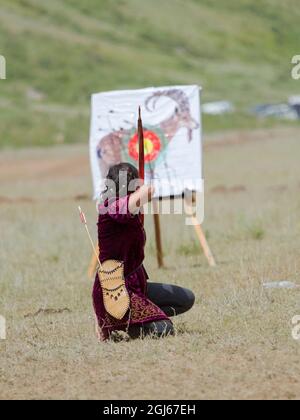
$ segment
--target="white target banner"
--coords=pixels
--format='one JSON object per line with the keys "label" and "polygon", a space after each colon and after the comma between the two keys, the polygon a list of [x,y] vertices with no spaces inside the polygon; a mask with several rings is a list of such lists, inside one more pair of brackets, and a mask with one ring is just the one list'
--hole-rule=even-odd
{"label": "white target banner", "polygon": [[145,144],[145,181],[154,183],[156,196],[163,197],[177,196],[181,195],[187,190],[203,192],[202,169],[202,150],[200,104],[200,86],[192,85],[190,86],[176,86],[105,92],[92,95],[92,106],[90,140],[90,155],[94,187],[94,198],[97,199],[104,187],[104,180],[110,166],[123,162],[129,162],[138,167],[138,140],[137,131],[138,107],[141,106]]}

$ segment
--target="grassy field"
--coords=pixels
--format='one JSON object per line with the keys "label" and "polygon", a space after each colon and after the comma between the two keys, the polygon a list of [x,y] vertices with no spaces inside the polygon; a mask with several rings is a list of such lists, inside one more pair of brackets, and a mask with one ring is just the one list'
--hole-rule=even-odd
{"label": "grassy field", "polygon": [[43,149],[34,148],[15,152],[3,150],[0,154],[0,300],[0,313],[7,318],[8,336],[6,341],[0,341],[0,398],[92,398],[123,399],[144,398],[231,398],[275,398],[294,399],[300,397],[300,344],[291,338],[291,318],[299,313],[299,290],[263,290],[263,281],[290,280],[300,285],[299,238],[300,231],[299,216],[300,204],[299,129],[228,133],[223,136],[209,136],[205,145],[206,179],[206,218],[204,226],[218,263],[217,269],[210,269],[196,242],[194,232],[178,220],[179,216],[164,216],[162,222],[166,269],[159,271],[156,266],[151,219],[147,221],[148,240],[146,266],[153,280],[168,282],[192,288],[196,295],[196,306],[188,313],[175,319],[176,337],[159,340],[98,344],[94,335],[91,302],[91,283],[86,274],[90,253],[90,247],[77,215],[77,204],[83,205],[95,234],[96,212],[90,199],[91,186],[87,148],[79,145]]}
{"label": "grassy field", "polygon": [[78,143],[86,141],[89,124],[89,105],[91,93],[109,89],[139,88],[147,86],[196,83],[204,87],[204,100],[232,100],[237,108],[237,113],[231,116],[205,118],[205,129],[211,131],[236,128],[267,127],[285,123],[273,121],[262,121],[248,115],[248,109],[258,103],[279,102],[286,101],[289,95],[298,93],[299,83],[291,79],[291,58],[299,52],[299,27],[300,11],[297,0],[206,0],[100,0],[47,0],[1,0],[0,21],[0,53],[7,58],[7,80],[0,83],[0,147]]}

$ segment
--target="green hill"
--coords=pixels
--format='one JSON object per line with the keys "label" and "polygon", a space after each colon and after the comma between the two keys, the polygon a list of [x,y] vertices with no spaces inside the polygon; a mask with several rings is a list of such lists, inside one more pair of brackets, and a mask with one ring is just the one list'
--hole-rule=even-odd
{"label": "green hill", "polygon": [[247,108],[261,102],[274,102],[287,100],[288,95],[300,92],[300,83],[291,79],[291,57],[300,52],[300,8],[297,0],[86,0],[0,0],[0,53],[7,59],[7,81],[0,80],[0,122],[1,136],[0,145],[12,145],[47,144],[84,141],[88,138],[90,93],[97,91],[124,88],[132,88],[160,85],[198,83],[204,87],[204,100],[233,100],[239,110],[235,116],[205,118],[205,129],[210,130],[238,127],[249,127],[275,123],[271,121],[262,122],[246,115]]}

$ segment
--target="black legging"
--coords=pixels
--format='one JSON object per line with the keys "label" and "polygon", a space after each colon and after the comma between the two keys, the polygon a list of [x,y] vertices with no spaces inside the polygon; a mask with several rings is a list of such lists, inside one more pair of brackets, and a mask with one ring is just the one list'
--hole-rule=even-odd
{"label": "black legging", "polygon": [[[173,285],[148,282],[147,297],[162,310],[166,315],[170,317],[178,315],[188,311],[194,305],[195,299],[193,292],[185,288]],[[142,327],[132,326],[130,327],[128,332],[131,338],[137,338],[149,335],[159,337],[167,335],[173,335],[174,331],[173,324],[169,321],[157,321],[155,322],[145,323]]]}
{"label": "black legging", "polygon": [[166,315],[170,317],[178,315],[186,312],[191,309],[195,301],[195,297],[192,291],[188,289],[174,285],[165,284],[148,282],[147,297],[155,304],[163,310]]}

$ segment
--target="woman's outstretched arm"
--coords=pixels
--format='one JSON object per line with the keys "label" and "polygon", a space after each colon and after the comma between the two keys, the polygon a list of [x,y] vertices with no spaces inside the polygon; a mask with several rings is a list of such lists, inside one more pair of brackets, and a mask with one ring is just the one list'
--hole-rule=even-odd
{"label": "woman's outstretched arm", "polygon": [[129,199],[128,207],[129,211],[131,214],[135,214],[140,211],[141,208],[146,204],[151,201],[154,193],[154,186],[150,186],[142,185],[136,192],[132,193]]}

